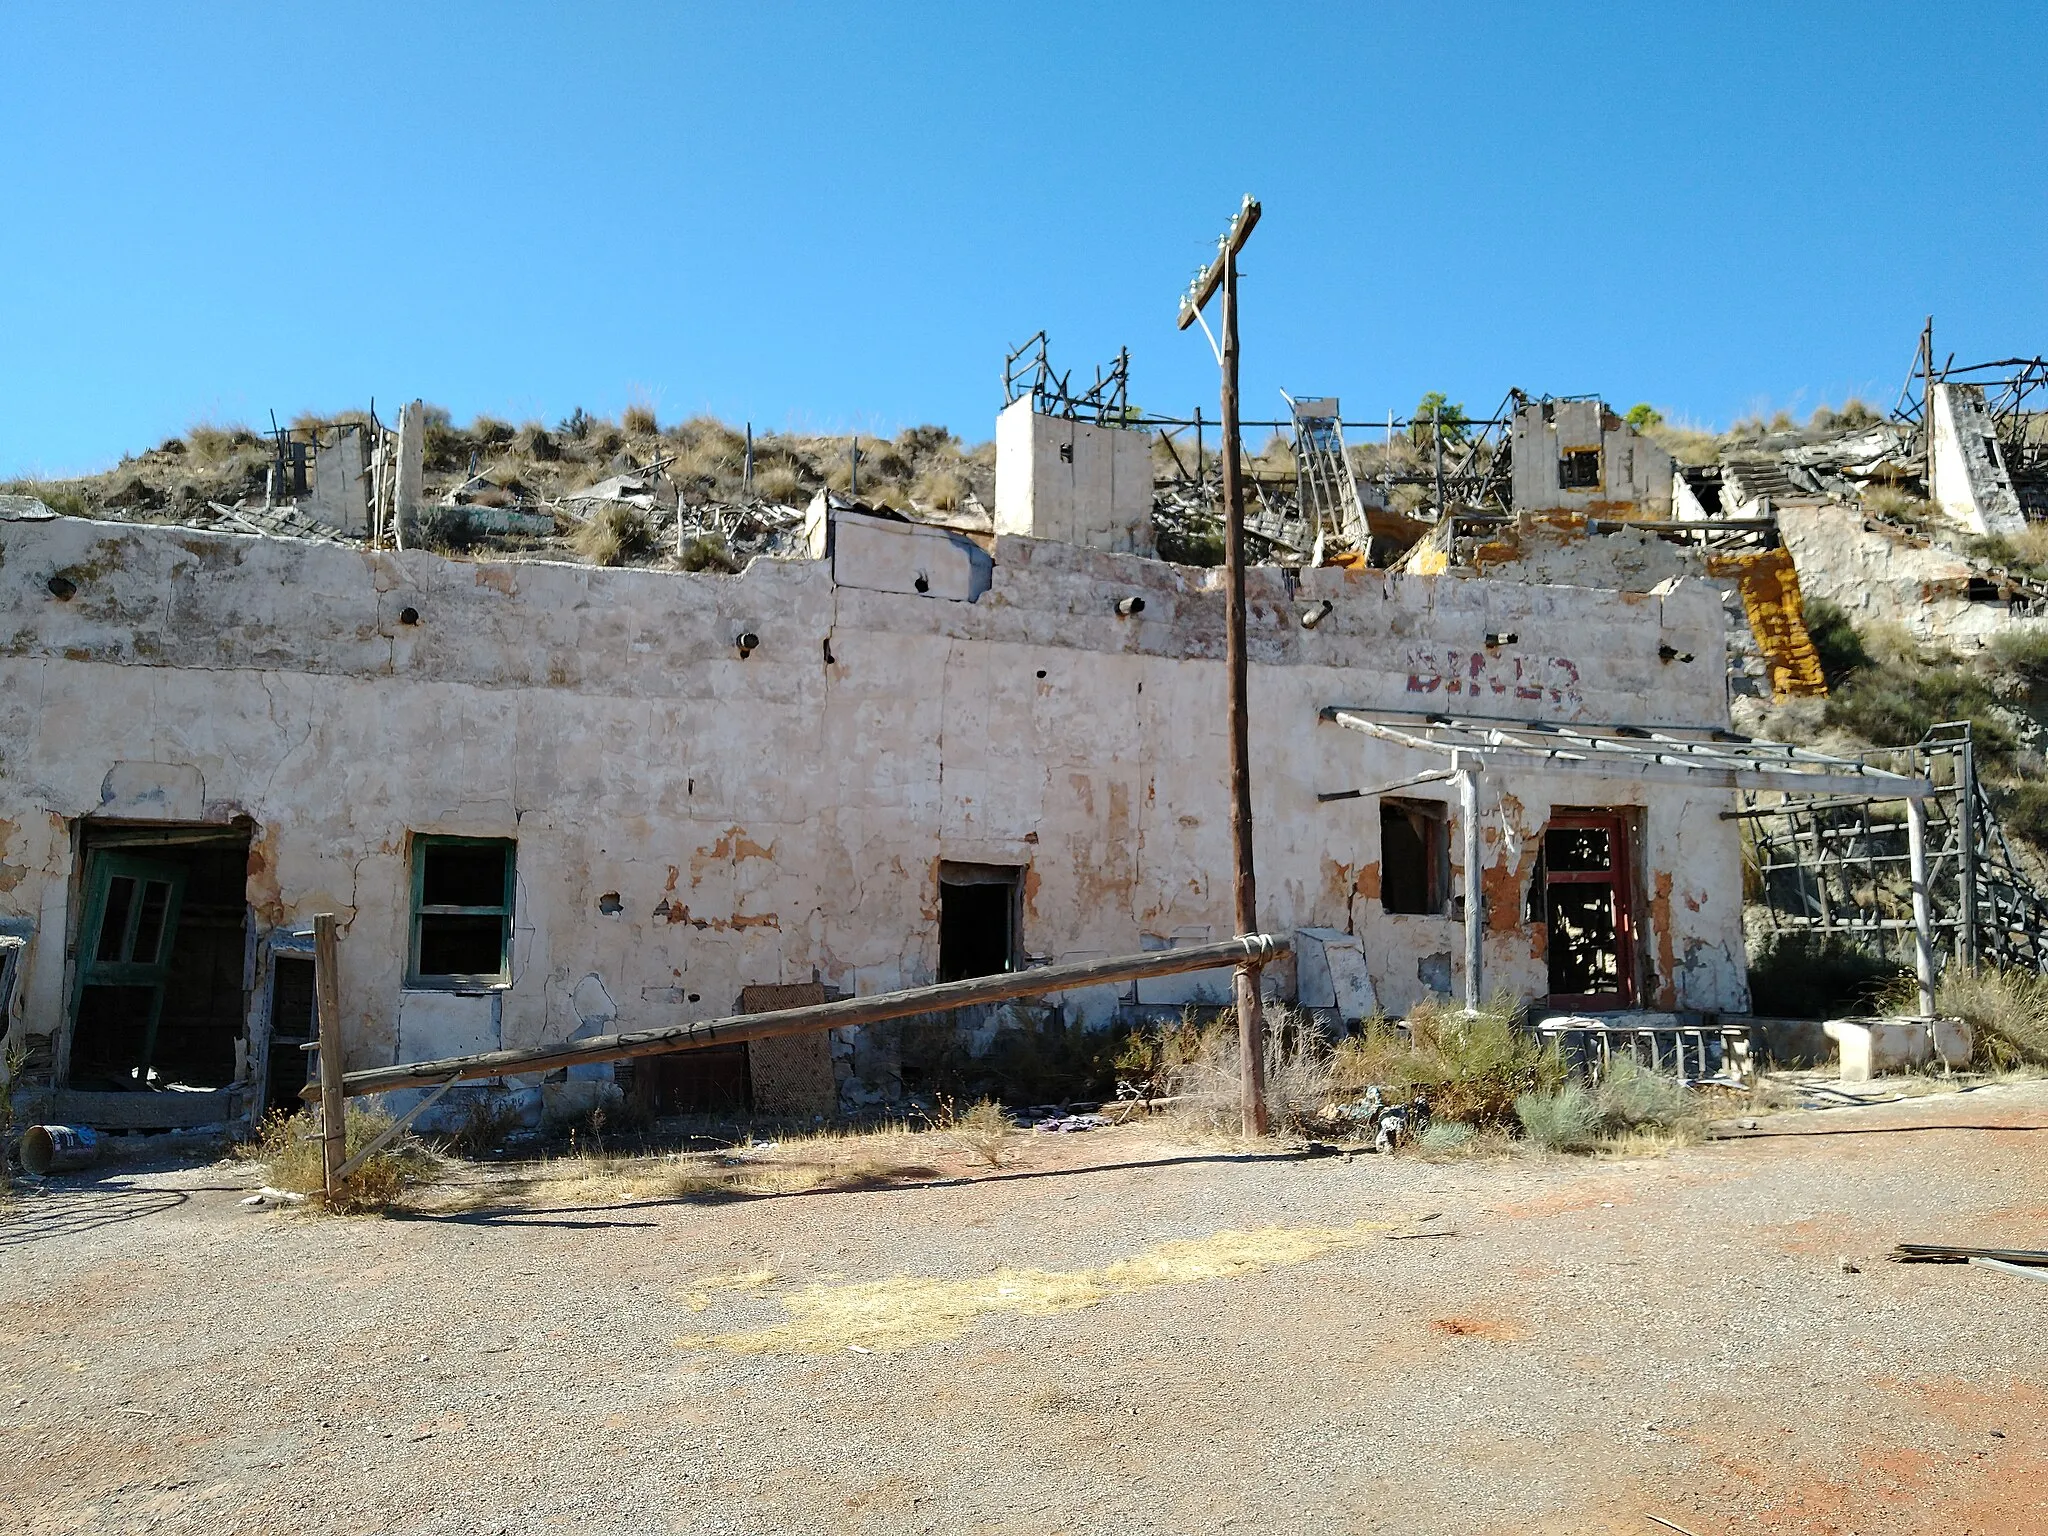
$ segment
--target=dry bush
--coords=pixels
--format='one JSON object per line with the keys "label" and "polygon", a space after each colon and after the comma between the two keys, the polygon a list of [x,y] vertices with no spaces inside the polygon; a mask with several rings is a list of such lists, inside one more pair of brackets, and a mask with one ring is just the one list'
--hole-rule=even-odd
{"label": "dry bush", "polygon": [[1516,1004],[1503,994],[1481,1013],[1470,1015],[1448,1004],[1424,1003],[1411,1012],[1405,1034],[1385,1020],[1370,1020],[1363,1034],[1338,1045],[1335,1067],[1336,1079],[1348,1093],[1376,1084],[1411,1096],[1419,1091],[1428,1097],[1434,1119],[1466,1123],[1480,1129],[1508,1129],[1516,1124],[1516,1096],[1553,1087],[1563,1080],[1564,1068],[1556,1053],[1515,1028]]}
{"label": "dry bush", "polygon": [[1873,486],[1864,491],[1861,498],[1862,509],[1865,513],[1918,528],[1940,525],[1944,520],[1942,514],[1931,501],[1888,486]]}
{"label": "dry bush", "polygon": [[[1238,1028],[1234,1011],[1203,1015],[1190,1007],[1180,1022],[1160,1035],[1158,1085],[1174,1102],[1169,1116],[1199,1134],[1230,1135],[1241,1131],[1241,1078]],[[1266,1034],[1263,1052],[1267,1109],[1273,1131],[1304,1136],[1321,1127],[1332,1090],[1332,1052],[1313,1019],[1287,1006],[1268,1003],[1265,1008]]]}
{"label": "dry bush", "polygon": [[184,438],[192,455],[201,461],[216,463],[228,458],[241,446],[260,442],[253,431],[244,425],[201,422],[187,428]]}
{"label": "dry bush", "polygon": [[32,497],[53,512],[63,516],[90,518],[93,514],[92,506],[76,483],[23,479],[0,483],[0,493]]}
{"label": "dry bush", "polygon": [[757,465],[753,481],[753,492],[757,497],[770,502],[790,504],[802,497],[804,488],[801,476],[793,465],[786,463],[775,463],[764,467]]}
{"label": "dry bush", "polygon": [[959,508],[971,488],[965,477],[953,469],[941,469],[924,472],[913,484],[911,492],[912,498],[940,511],[951,511]]}
{"label": "dry bush", "polygon": [[652,525],[643,513],[629,506],[610,504],[603,507],[571,534],[568,541],[571,549],[596,566],[616,567],[649,554],[655,545]]}
{"label": "dry bush", "polygon": [[1003,1106],[991,1099],[983,1098],[966,1110],[950,1116],[945,1128],[953,1140],[992,1169],[1000,1168],[1008,1159],[1007,1150],[1008,1140],[1015,1128],[1013,1120]]}
{"label": "dry bush", "polygon": [[[440,1166],[434,1154],[409,1132],[404,1131],[352,1172],[327,1207],[340,1213],[389,1209],[407,1188],[430,1181]],[[267,1166],[270,1183],[279,1188],[311,1195],[324,1191],[323,1143],[312,1135],[315,1121],[311,1114],[273,1111],[258,1124],[256,1141],[244,1151]],[[352,1158],[393,1124],[392,1117],[372,1111],[351,1109],[345,1112],[345,1155]]]}
{"label": "dry bush", "polygon": [[480,414],[474,418],[468,433],[481,447],[493,447],[512,442],[517,434],[510,423],[486,414]]}
{"label": "dry bush", "polygon": [[559,460],[562,455],[561,447],[554,436],[538,421],[529,421],[522,426],[513,440],[520,452],[533,460],[541,462],[551,462]]}
{"label": "dry bush", "polygon": [[732,555],[722,534],[714,531],[702,535],[690,541],[679,558],[679,565],[685,572],[709,572],[723,574],[736,574],[740,569],[739,563]]}
{"label": "dry bush", "polygon": [[633,436],[656,436],[659,431],[657,417],[651,406],[636,404],[627,407],[623,413],[622,424],[624,432]]}
{"label": "dry bush", "polygon": [[1964,1019],[1974,1036],[1973,1059],[2003,1071],[2020,1066],[2048,1066],[2048,978],[2031,971],[1982,966],[1973,971],[1958,964],[1945,968],[1937,987],[1937,1008],[1943,1015]]}

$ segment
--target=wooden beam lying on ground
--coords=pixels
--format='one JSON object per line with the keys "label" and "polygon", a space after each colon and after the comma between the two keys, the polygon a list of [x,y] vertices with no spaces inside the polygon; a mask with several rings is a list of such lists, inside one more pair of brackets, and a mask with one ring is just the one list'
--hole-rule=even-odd
{"label": "wooden beam lying on ground", "polygon": [[350,1097],[466,1079],[555,1071],[561,1068],[851,1026],[1053,992],[1215,968],[1263,965],[1289,951],[1289,941],[1272,935],[1252,934],[1223,941],[1103,960],[1038,968],[762,1014],[732,1016],[657,1029],[594,1037],[566,1044],[507,1050],[353,1071],[342,1078],[342,1091]]}

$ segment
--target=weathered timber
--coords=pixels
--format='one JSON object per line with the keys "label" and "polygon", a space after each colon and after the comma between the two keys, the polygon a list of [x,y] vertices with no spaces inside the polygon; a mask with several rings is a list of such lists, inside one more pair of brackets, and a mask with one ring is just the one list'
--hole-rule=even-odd
{"label": "weathered timber", "polygon": [[465,1079],[537,1072],[710,1046],[781,1037],[1090,986],[1245,964],[1258,965],[1289,952],[1288,940],[1271,935],[1253,934],[1223,941],[1111,959],[1032,969],[762,1014],[744,1014],[650,1030],[593,1037],[567,1044],[516,1049],[360,1070],[341,1077],[341,1091],[351,1097]]}
{"label": "weathered timber", "polygon": [[329,1196],[338,1192],[345,1155],[345,1120],[336,922],[334,914],[319,914],[314,917],[316,999],[324,1186]]}

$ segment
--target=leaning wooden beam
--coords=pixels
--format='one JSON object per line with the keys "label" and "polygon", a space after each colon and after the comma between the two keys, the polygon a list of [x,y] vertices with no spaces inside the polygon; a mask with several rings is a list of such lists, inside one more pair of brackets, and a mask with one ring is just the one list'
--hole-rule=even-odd
{"label": "leaning wooden beam", "polygon": [[762,1014],[739,1015],[658,1029],[594,1037],[566,1044],[507,1050],[361,1070],[344,1075],[342,1091],[352,1097],[455,1080],[537,1072],[716,1045],[782,1037],[1052,992],[1222,967],[1260,965],[1287,953],[1288,940],[1261,933],[1212,943],[1097,961],[1038,968]]}

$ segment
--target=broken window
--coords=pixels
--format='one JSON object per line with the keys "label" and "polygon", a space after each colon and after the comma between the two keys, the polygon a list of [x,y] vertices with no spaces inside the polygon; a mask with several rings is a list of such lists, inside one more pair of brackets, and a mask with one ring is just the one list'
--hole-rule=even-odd
{"label": "broken window", "polygon": [[1446,808],[1437,802],[1382,798],[1380,805],[1381,845],[1381,906],[1388,913],[1432,915],[1444,914],[1449,883],[1449,844]]}
{"label": "broken window", "polygon": [[1596,489],[1602,484],[1601,463],[1601,450],[1597,448],[1563,450],[1559,462],[1559,484],[1562,489]]}
{"label": "broken window", "polygon": [[1632,881],[1627,830],[1622,817],[1609,813],[1554,815],[1544,834],[1541,858],[1542,907],[1546,929],[1551,1000],[1554,1005],[1587,1008],[1626,1008],[1635,1002],[1634,949],[1629,899]]}
{"label": "broken window", "polygon": [[946,861],[940,864],[940,982],[1004,973],[1019,968],[1021,869],[1015,866],[969,864]]}
{"label": "broken window", "polygon": [[511,840],[421,836],[414,843],[412,947],[411,982],[433,986],[501,983],[508,980],[515,846]]}

